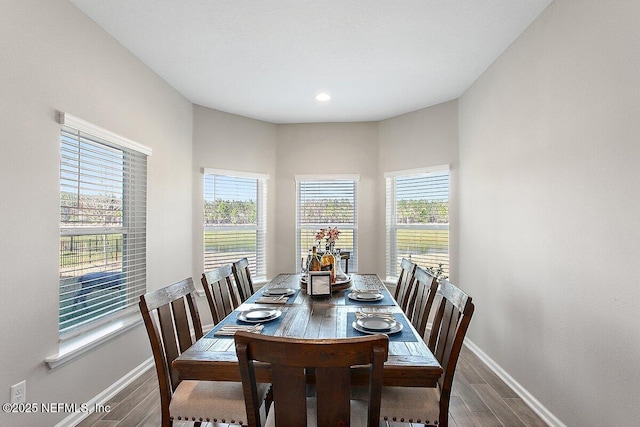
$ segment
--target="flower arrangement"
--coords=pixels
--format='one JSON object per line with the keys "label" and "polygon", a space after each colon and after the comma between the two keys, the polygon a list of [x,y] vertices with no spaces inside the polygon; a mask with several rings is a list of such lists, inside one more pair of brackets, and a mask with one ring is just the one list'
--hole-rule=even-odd
{"label": "flower arrangement", "polygon": [[317,234],[316,233],[315,239],[319,242],[325,239],[327,244],[330,248],[334,248],[335,244],[339,237],[340,232],[337,227],[330,227],[326,228],[321,228]]}

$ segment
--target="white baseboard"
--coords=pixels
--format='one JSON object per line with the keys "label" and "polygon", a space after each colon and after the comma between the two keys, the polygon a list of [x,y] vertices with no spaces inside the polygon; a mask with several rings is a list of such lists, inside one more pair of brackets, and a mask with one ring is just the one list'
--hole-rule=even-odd
{"label": "white baseboard", "polygon": [[551,427],[565,427],[567,426],[545,407],[539,401],[511,376],[507,372],[470,340],[467,337],[463,343],[483,362],[523,400],[541,419]]}
{"label": "white baseboard", "polygon": [[[150,357],[99,394],[87,402],[87,408],[94,408],[98,405],[104,405],[110,399],[140,376],[150,368],[154,366],[154,362],[153,357]],[[55,425],[55,427],[72,427],[76,425],[85,418],[89,416],[92,412],[78,412],[70,415]]]}

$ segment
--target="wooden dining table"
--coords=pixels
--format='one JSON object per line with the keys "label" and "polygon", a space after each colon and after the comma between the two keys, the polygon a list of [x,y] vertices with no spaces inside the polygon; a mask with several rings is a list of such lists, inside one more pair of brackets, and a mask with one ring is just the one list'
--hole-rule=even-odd
{"label": "wooden dining table", "polygon": [[[300,274],[280,274],[261,288],[252,296],[178,357],[172,364],[184,379],[192,379],[218,381],[241,381],[234,344],[233,336],[219,336],[215,334],[222,326],[242,324],[237,318],[238,313],[258,307],[277,309],[282,313],[277,319],[264,323],[262,333],[277,336],[303,338],[346,338],[365,335],[354,328],[355,312],[380,313],[392,313],[403,330],[389,334],[389,355],[384,367],[384,386],[435,387],[443,371],[437,360],[413,327],[378,276],[374,274],[349,274],[349,283],[343,284],[343,290],[333,292],[331,298],[313,299],[306,292],[305,285]],[[295,293],[284,303],[261,304],[257,302],[264,290],[274,288],[291,288]],[[355,300],[347,295],[353,290],[380,290],[384,299],[375,302]],[[256,362],[255,366],[257,381],[270,383],[269,365]],[[352,372],[352,384],[367,384],[368,376],[366,368],[353,367]]]}

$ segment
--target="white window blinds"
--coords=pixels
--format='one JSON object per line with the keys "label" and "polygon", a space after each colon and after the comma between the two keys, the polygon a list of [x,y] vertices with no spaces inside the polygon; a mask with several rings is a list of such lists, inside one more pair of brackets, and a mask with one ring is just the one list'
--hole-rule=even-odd
{"label": "white window blinds", "polygon": [[[330,176],[322,177],[296,176],[297,198],[296,221],[296,242],[298,258],[296,265],[300,266],[300,260],[308,255],[308,250],[318,243],[315,239],[316,234],[321,228],[338,227],[340,234],[335,247],[344,251],[350,251],[349,272],[357,272],[357,189],[358,175],[352,175],[336,177]],[[319,250],[323,251],[325,249],[322,245]]]}
{"label": "white window blinds", "polygon": [[398,276],[401,260],[407,258],[424,268],[437,268],[441,263],[445,275],[449,275],[449,174],[448,165],[428,169],[404,171],[385,174],[386,184],[386,255],[387,265],[386,272],[389,280]]}
{"label": "white window blinds", "polygon": [[267,175],[209,169],[205,169],[204,178],[204,267],[205,271],[235,262],[244,257],[248,259],[253,278],[259,280],[266,279],[266,246],[267,232],[266,225]]}
{"label": "white window blinds", "polygon": [[[74,117],[61,115],[61,123],[73,125],[78,128],[63,126],[61,132],[60,191],[61,218],[60,222],[59,297],[59,330],[61,334],[76,330],[84,326],[93,325],[123,312],[137,304],[139,295],[144,294],[146,287],[146,185],[148,148],[144,153],[132,148],[136,144],[131,141],[119,144],[119,137]],[[84,128],[90,128],[94,134],[85,133]],[[100,134],[109,140],[94,135]]]}

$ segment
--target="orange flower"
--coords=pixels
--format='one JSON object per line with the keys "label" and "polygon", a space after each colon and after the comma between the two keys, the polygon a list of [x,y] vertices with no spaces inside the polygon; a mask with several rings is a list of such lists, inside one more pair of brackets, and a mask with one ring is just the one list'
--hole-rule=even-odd
{"label": "orange flower", "polygon": [[335,243],[336,240],[338,240],[340,232],[337,227],[331,228],[330,226],[327,232],[328,239],[327,237],[327,240],[331,243]]}
{"label": "orange flower", "polygon": [[335,244],[336,240],[338,240],[340,232],[337,227],[330,227],[326,228],[321,228],[315,236],[315,240],[320,241],[323,239],[326,239],[326,243],[331,245]]}

